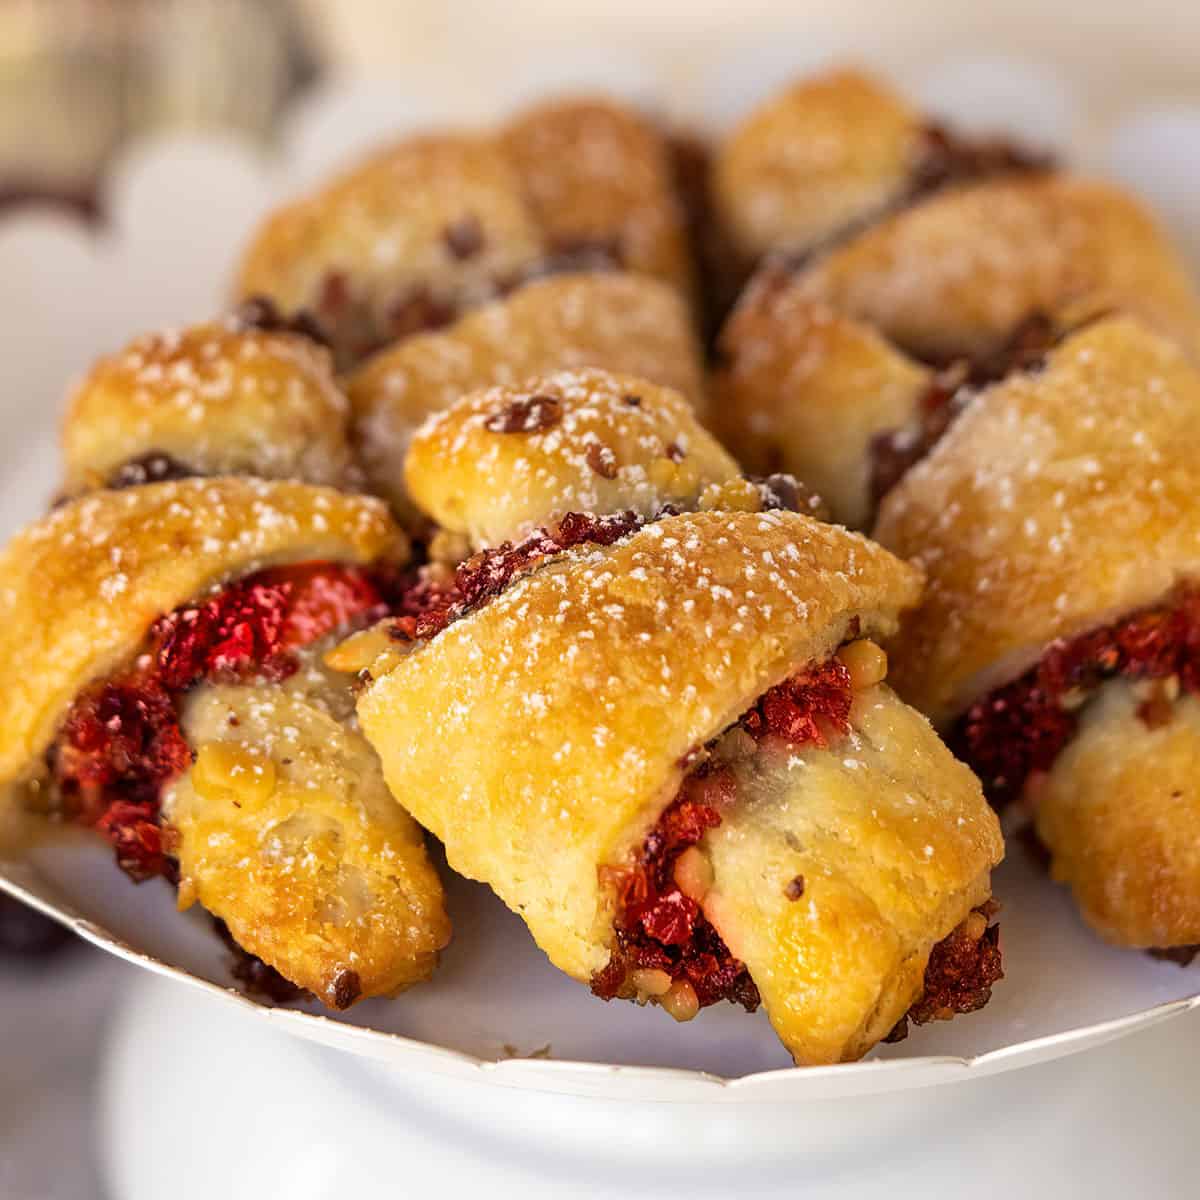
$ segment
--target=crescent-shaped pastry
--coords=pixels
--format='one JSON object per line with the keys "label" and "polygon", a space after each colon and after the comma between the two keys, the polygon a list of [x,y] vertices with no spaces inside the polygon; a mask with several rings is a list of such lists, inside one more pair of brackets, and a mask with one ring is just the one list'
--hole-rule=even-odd
{"label": "crescent-shaped pastry", "polygon": [[240,297],[269,296],[284,312],[310,311],[330,335],[342,366],[401,336],[449,323],[463,308],[485,301],[518,279],[547,253],[546,241],[525,201],[516,169],[496,139],[482,135],[448,134],[413,138],[378,153],[313,194],[290,203],[273,214],[256,233],[242,260],[236,286]]}
{"label": "crescent-shaped pastry", "polygon": [[1002,855],[998,827],[970,773],[954,761],[924,721],[880,684],[887,665],[868,636],[888,633],[919,594],[919,574],[862,538],[793,513],[706,513],[667,516],[609,544],[578,544],[511,583],[480,563],[481,587],[439,628],[371,666],[357,706],[364,731],[380,754],[391,791],[444,842],[453,867],[488,884],[523,918],[553,963],[603,996],[656,1001],[682,1020],[721,998],[765,1007],[797,1062],[831,1062],[859,1056],[900,1022],[945,958],[934,951],[948,936],[974,965],[931,1001],[930,1015],[979,1006],[998,973],[998,955],[984,915],[971,912],[989,899],[989,871]]}
{"label": "crescent-shaped pastry", "polygon": [[649,278],[616,272],[560,275],[527,284],[508,297],[469,314],[443,332],[410,338],[373,357],[348,380],[358,448],[373,488],[402,512],[412,511],[404,486],[404,459],[414,432],[433,414],[446,409],[463,395],[494,385],[517,385],[528,378],[566,368],[595,367],[646,378],[683,393],[696,409],[703,409],[704,393],[700,354],[685,302],[667,286]]}
{"label": "crescent-shaped pastry", "polygon": [[701,425],[683,395],[640,378],[597,370],[562,371],[526,381],[522,387],[499,387],[472,394],[428,420],[413,439],[405,464],[405,482],[412,501],[444,531],[465,535],[475,549],[518,539],[571,513],[609,514],[629,510],[643,518],[655,515],[667,507],[694,508],[707,488],[742,478],[738,465]]}
{"label": "crescent-shaped pastry", "polygon": [[197,901],[225,923],[237,944],[331,1006],[343,1008],[362,996],[390,993],[428,976],[449,934],[439,881],[427,858],[419,829],[388,794],[376,756],[350,722],[353,694],[321,658],[346,633],[389,612],[388,588],[407,546],[379,502],[297,483],[225,478],[172,481],[97,493],[69,502],[16,536],[0,558],[0,790],[7,803],[27,804],[96,828],[114,845],[120,864],[137,880],[160,874],[178,879],[181,906]]}
{"label": "crescent-shaped pastry", "polygon": [[691,296],[694,284],[688,246],[685,214],[675,188],[670,151],[665,137],[639,112],[605,98],[581,97],[549,101],[520,112],[500,133],[502,144],[522,181],[525,197],[554,255],[583,263],[591,253],[600,265],[607,263],[667,282],[684,297]]}
{"label": "crescent-shaped pastry", "polygon": [[1176,254],[1136,202],[1106,186],[1060,177],[999,180],[949,191],[880,223],[796,274],[774,267],[765,269],[747,291],[720,336],[723,367],[715,379],[714,428],[750,471],[784,470],[804,478],[828,500],[835,518],[854,526],[868,526],[877,502],[907,467],[929,448],[975,389],[1035,360],[1063,330],[1112,307],[1134,311],[1200,354],[1200,305]]}
{"label": "crescent-shaped pastry", "polygon": [[770,98],[739,123],[719,146],[712,165],[711,188],[716,214],[742,262],[750,265],[773,250],[801,255],[947,184],[999,174],[1045,168],[1045,158],[999,140],[971,140],[953,134],[920,115],[907,102],[876,79],[854,71],[842,70],[800,81]]}
{"label": "crescent-shaped pastry", "polygon": [[275,212],[255,235],[241,265],[236,289],[242,297],[268,296],[285,312],[310,311],[330,336],[342,368],[400,338],[446,325],[467,310],[544,273],[564,270],[625,268],[660,278],[690,297],[692,284],[684,214],[675,192],[666,140],[643,117],[610,101],[562,100],[534,108],[490,133],[455,132],[412,138],[378,154],[310,195]]}
{"label": "crescent-shaped pastry", "polygon": [[139,337],[117,354],[100,359],[72,392],[61,432],[67,495],[105,486],[121,486],[193,475],[249,474],[264,478],[292,478],[317,484],[344,485],[353,478],[347,401],[334,380],[329,350],[299,333],[247,327],[236,318]]}
{"label": "crescent-shaped pastry", "polygon": [[1104,183],[1061,175],[1033,175],[1001,178],[947,190],[882,221],[821,256],[796,278],[801,294],[875,326],[903,349],[926,361],[945,363],[959,356],[977,357],[996,350],[1020,323],[1036,313],[1053,314],[1074,303],[1134,311],[1200,355],[1200,302],[1183,262],[1159,226],[1141,204],[1122,191]]}
{"label": "crescent-shaped pastry", "polygon": [[1196,855],[1195,694],[1200,685],[1200,510],[1197,506],[1196,463],[1200,454],[1200,373],[1178,347],[1130,317],[1114,317],[1086,327],[1049,354],[1042,370],[994,386],[959,417],[939,444],[884,500],[875,536],[924,568],[930,581],[922,605],[907,617],[892,649],[897,690],[950,732],[951,745],[977,771],[995,804],[1019,798],[1029,805],[1058,877],[1070,884],[1087,920],[1109,939],[1125,945],[1166,948],[1200,942],[1200,860]]}

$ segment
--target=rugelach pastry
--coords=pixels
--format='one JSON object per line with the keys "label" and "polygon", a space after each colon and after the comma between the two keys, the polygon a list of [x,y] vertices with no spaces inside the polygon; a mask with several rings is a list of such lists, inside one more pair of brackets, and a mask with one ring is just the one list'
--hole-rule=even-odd
{"label": "rugelach pastry", "polygon": [[744,507],[762,507],[762,489],[744,481],[738,465],[699,423],[690,405],[678,392],[632,376],[586,368],[527,379],[522,387],[498,387],[476,392],[430,418],[414,436],[403,472],[410,498],[444,533],[463,536],[472,550],[495,546],[552,526],[569,513],[604,515],[626,512],[647,519],[669,508],[680,511],[708,502],[728,508],[735,492],[743,492]]}
{"label": "rugelach pastry", "polygon": [[1200,687],[1200,515],[1195,470],[1200,452],[1200,373],[1178,345],[1132,317],[1116,316],[1090,324],[1050,351],[1039,371],[1022,373],[985,391],[883,501],[875,537],[924,569],[929,579],[923,603],[906,616],[890,649],[896,690],[947,732],[950,746],[977,772],[993,804],[1021,802],[1050,854],[1053,877],[1069,885],[1084,917],[1103,937],[1120,945],[1168,950],[1200,944],[1200,850],[1197,845]]}
{"label": "rugelach pastry", "polygon": [[346,487],[358,481],[349,435],[349,406],[334,377],[331,356],[310,327],[285,323],[268,303],[257,302],[220,321],[141,336],[116,354],[100,359],[71,393],[61,431],[65,478],[63,493],[70,496],[101,487],[120,487],[191,476],[243,474]]}
{"label": "rugelach pastry", "polygon": [[1001,972],[994,928],[988,929],[991,869],[1002,855],[1000,832],[973,776],[950,756],[923,717],[899,702],[883,682],[887,660],[872,639],[894,631],[899,611],[919,598],[919,574],[861,537],[795,513],[710,511],[650,519],[572,514],[558,523],[559,541],[519,560],[505,546],[476,556],[459,575],[450,601],[392,625],[390,647],[363,673],[358,713],[394,794],[442,841],[454,869],[487,883],[521,916],[553,963],[603,997],[656,1002],[680,1020],[724,998],[754,1009],[760,1002],[798,1063],[827,1063],[858,1057],[911,1016],[922,1021],[980,1007]]}
{"label": "rugelach pastry", "polygon": [[346,634],[386,615],[407,542],[377,501],[298,483],[222,478],[173,481],[100,491],[66,503],[16,536],[0,558],[0,794],[5,804],[21,804],[94,828],[114,846],[118,862],[135,881],[161,875],[178,883],[181,908],[197,902],[225,924],[234,943],[331,1007],[344,1008],[364,996],[389,994],[428,977],[450,935],[441,889],[418,827],[389,795],[375,754],[354,726],[350,678],[338,668],[337,645]]}
{"label": "rugelach pastry", "polygon": [[1130,197],[1106,185],[1055,175],[1009,177],[950,189],[904,209],[813,259],[798,272],[778,263],[764,268],[750,285],[720,336],[722,367],[715,382],[714,429],[751,471],[787,470],[805,479],[828,500],[836,520],[867,527],[879,498],[932,443],[976,389],[1035,357],[1064,330],[1111,308],[1134,311],[1200,357],[1200,303],[1178,255],[1150,216]]}
{"label": "rugelach pastry", "polygon": [[645,119],[611,101],[576,99],[540,105],[491,133],[450,132],[411,138],[380,152],[312,194],[279,209],[257,231],[241,263],[236,288],[240,297],[268,296],[287,314],[310,311],[332,339],[340,367],[345,367],[399,338],[449,324],[466,310],[508,292],[534,276],[565,269],[626,269],[660,278],[690,297],[692,283],[683,211],[675,194],[668,145]]}
{"label": "rugelach pastry", "polygon": [[353,412],[355,441],[372,489],[385,496],[399,513],[414,515],[404,482],[404,462],[413,434],[429,416],[446,409],[464,395],[494,385],[519,386],[525,379],[565,368],[596,367],[647,378],[682,393],[696,410],[704,412],[704,386],[700,354],[685,301],[669,287],[651,278],[616,271],[605,273],[566,273],[531,282],[505,298],[468,313],[445,330],[414,336],[372,357],[347,380]]}
{"label": "rugelach pastry", "polygon": [[782,253],[795,261],[945,187],[991,177],[1043,171],[1050,165],[1048,156],[1003,140],[964,137],[927,118],[878,80],[854,70],[840,70],[798,82],[771,97],[740,122],[717,147],[712,159],[710,187],[714,212],[734,256],[748,269],[769,254]]}

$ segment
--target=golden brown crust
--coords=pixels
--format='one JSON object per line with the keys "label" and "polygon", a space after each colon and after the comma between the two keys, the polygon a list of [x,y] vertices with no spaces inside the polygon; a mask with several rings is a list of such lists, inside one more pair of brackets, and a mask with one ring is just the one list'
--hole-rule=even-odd
{"label": "golden brown crust", "polygon": [[429,420],[412,441],[405,465],[405,482],[413,502],[442,529],[465,534],[477,548],[515,539],[570,512],[609,513],[630,510],[653,517],[666,504],[691,509],[706,486],[739,477],[739,466],[698,423],[688,402],[678,393],[635,377],[596,370],[581,370],[536,377],[517,387],[499,387],[471,395]]}
{"label": "golden brown crust", "polygon": [[713,427],[716,433],[748,470],[757,473],[786,470],[813,488],[826,501],[835,520],[855,528],[868,524],[874,507],[871,485],[872,441],[879,434],[904,426],[917,411],[934,373],[897,350],[877,331],[804,296],[800,287],[787,280],[762,281],[745,296],[720,335],[725,365],[714,381]]}
{"label": "golden brown crust", "polygon": [[521,915],[552,962],[581,981],[605,965],[613,936],[611,902],[596,873],[600,864],[623,863],[680,787],[686,755],[728,726],[767,688],[838,646],[856,616],[867,631],[893,629],[898,609],[916,601],[919,575],[858,535],[792,513],[732,514],[700,513],[667,518],[608,548],[569,552],[440,634],[377,679],[358,700],[361,727],[380,755],[392,794],[445,843],[450,865],[469,877],[484,880]]}
{"label": "golden brown crust", "polygon": [[349,381],[358,447],[373,487],[403,512],[408,506],[403,481],[403,462],[412,435],[427,417],[443,410],[468,393],[494,385],[515,385],[529,377],[565,368],[593,366],[650,379],[684,393],[697,408],[703,404],[703,383],[699,351],[684,302],[668,286],[626,273],[559,275],[527,284],[507,298],[467,315],[446,331],[411,338],[369,360]]}
{"label": "golden brown crust", "polygon": [[990,895],[989,873],[1004,854],[999,825],[971,771],[956,761],[924,719],[881,684],[858,693],[850,715],[850,732],[827,747],[762,748],[730,760],[737,790],[718,827],[707,832],[701,844],[713,863],[714,882],[702,905],[734,955],[747,965],[776,1031],[798,1062],[806,1064],[857,1059],[892,1029],[921,994],[929,951]]}
{"label": "golden brown crust", "polygon": [[1195,481],[1200,452],[1200,374],[1178,347],[1132,318],[1103,319],[1063,341],[1040,373],[1017,376],[986,391],[959,417],[939,444],[884,500],[875,534],[883,545],[924,567],[929,580],[923,604],[908,617],[891,651],[895,687],[938,724],[961,712],[974,698],[1022,672],[1055,637],[1072,635],[1162,597],[1177,580],[1200,572],[1200,518]]}
{"label": "golden brown crust", "polygon": [[378,501],[297,483],[225,478],[155,484],[114,492],[99,492],[69,503],[17,534],[0,556],[0,782],[8,783],[34,769],[68,706],[88,682],[106,675],[135,654],[153,620],[223,581],[273,563],[321,559],[363,562],[405,551],[405,541]]}
{"label": "golden brown crust", "polygon": [[100,359],[72,394],[62,430],[66,493],[73,494],[105,485],[120,467],[151,452],[164,454],[195,475],[250,474],[265,478],[294,478],[317,484],[342,485],[349,477],[352,459],[347,432],[348,404],[335,383],[329,352],[307,338],[292,334],[237,329],[231,324],[214,323],[141,336],[117,354]]}
{"label": "golden brown crust", "polygon": [[773,249],[804,250],[885,208],[907,191],[920,148],[923,125],[921,117],[899,97],[873,79],[854,71],[840,71],[799,82],[768,100],[737,126],[721,145],[713,163],[712,184],[717,213],[744,260],[751,263]]}
{"label": "golden brown crust", "polygon": [[1137,714],[1141,701],[1129,683],[1111,682],[1084,714],[1079,731],[1037,788],[1035,813],[1037,832],[1050,851],[1054,878],[1069,885],[1088,924],[1118,946],[1164,948],[1200,944],[1200,840],[1196,836],[1200,813],[1200,699],[1185,695],[1172,704],[1169,721],[1152,729]]}
{"label": "golden brown crust", "polygon": [[542,103],[519,114],[501,133],[502,143],[521,178],[527,200],[552,250],[610,249],[621,267],[664,280],[686,297],[693,288],[683,212],[676,196],[667,142],[641,114],[606,99],[581,97]]}
{"label": "golden brown crust", "polygon": [[1152,217],[1131,196],[1106,184],[1060,175],[1021,175],[949,189],[891,216],[823,256],[796,280],[800,293],[877,327],[894,342],[921,358],[942,362],[959,355],[978,356],[996,348],[1023,319],[1036,312],[1056,314],[1074,303],[1133,311],[1200,356],[1200,302],[1180,258]]}
{"label": "golden brown crust", "polygon": [[181,905],[197,901],[226,923],[236,943],[333,1008],[344,1008],[361,998],[391,994],[429,977],[450,934],[440,881],[426,854],[422,832],[388,793],[376,755],[360,734],[338,720],[294,682],[303,675],[281,684],[203,684],[188,696],[181,715],[184,734],[197,753],[196,764],[169,786],[163,811],[176,834]]}
{"label": "golden brown crust", "polygon": [[[521,183],[508,157],[492,137],[450,134],[412,138],[377,154],[316,192],[276,211],[257,232],[242,261],[237,282],[239,296],[269,295],[286,311],[310,308],[332,326],[344,359],[387,340],[394,329],[406,332],[398,309],[413,298],[427,298],[453,310],[494,296],[497,284],[515,278],[545,255],[545,240],[522,197]],[[329,301],[331,276],[347,294],[340,322]]]}

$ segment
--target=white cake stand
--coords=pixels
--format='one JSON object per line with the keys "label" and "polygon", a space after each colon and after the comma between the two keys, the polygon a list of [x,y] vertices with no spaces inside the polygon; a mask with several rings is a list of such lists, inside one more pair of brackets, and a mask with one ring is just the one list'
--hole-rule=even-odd
{"label": "white cake stand", "polygon": [[1146,1197],[1161,1200],[1196,1195],[1200,1156],[1193,1115],[1200,1106],[1200,1013],[1192,1013],[1090,1052],[999,1076],[912,1091],[797,1104],[735,1105],[617,1102],[544,1094],[403,1072],[299,1041],[177,984],[142,975],[131,982],[117,1007],[100,1087],[99,1134],[105,1178],[112,1200],[265,1200],[344,1200],[348,1197],[423,1195],[547,1198],[811,1196],[840,1200],[964,1197],[973,1200]]}

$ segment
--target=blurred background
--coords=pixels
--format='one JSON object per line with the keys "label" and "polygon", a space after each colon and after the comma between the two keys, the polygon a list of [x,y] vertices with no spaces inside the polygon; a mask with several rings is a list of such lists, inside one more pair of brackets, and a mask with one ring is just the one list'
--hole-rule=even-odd
{"label": "blurred background", "polygon": [[[1050,67],[1087,99],[1086,116],[1099,122],[1128,107],[1200,98],[1200,5],[1193,0],[1089,0],[1048,5],[1042,0],[965,4],[934,0],[739,0],[735,4],[686,0],[578,2],[567,0],[168,0],[0,0],[0,211],[30,202],[64,206],[102,227],[104,173],[133,139],[175,131],[233,131],[268,149],[277,144],[286,114],[309,94],[352,80],[384,79],[428,98],[430,116],[486,118],[497,96],[569,88],[578,75],[625,81],[635,93],[651,79],[669,79],[671,94],[690,96],[689,115],[726,113],[731,96],[834,57],[902,66],[907,81],[920,80],[923,62],[944,64],[958,54],[1004,53]],[[15,903],[0,897],[0,1200],[95,1200],[101,1195],[91,1140],[94,1078],[105,1024],[129,969],[85,947]]]}
{"label": "blurred background", "polygon": [[1085,90],[1099,117],[1130,102],[1200,91],[1194,60],[1200,44],[1200,6],[1189,0],[1072,0],[1049,7],[1039,0],[962,5],[938,0],[831,2],[827,0],[663,0],[650,6],[635,0],[508,0],[503,5],[484,0],[0,0],[0,202],[49,195],[82,211],[94,211],[97,177],[116,149],[134,134],[173,128],[234,129],[269,142],[290,100],[319,81],[346,75],[395,77],[465,111],[483,115],[498,76],[522,71],[564,86],[582,55],[605,58],[608,75],[671,74],[676,93],[708,87],[715,63],[760,52],[775,65],[783,55],[800,67],[833,55],[919,65],[923,57],[939,61],[961,48],[1011,53],[1054,64]]}

